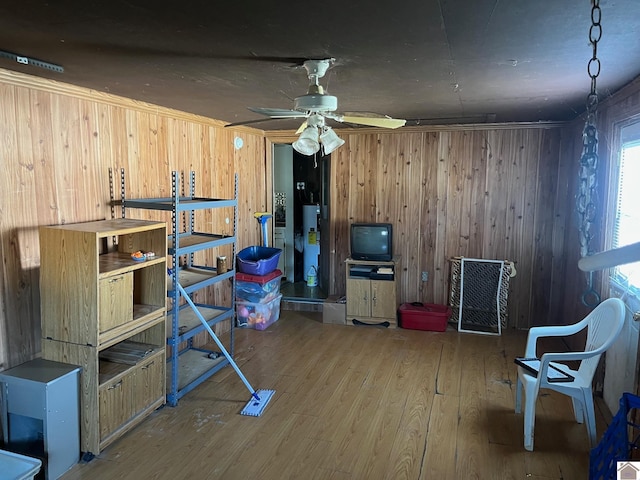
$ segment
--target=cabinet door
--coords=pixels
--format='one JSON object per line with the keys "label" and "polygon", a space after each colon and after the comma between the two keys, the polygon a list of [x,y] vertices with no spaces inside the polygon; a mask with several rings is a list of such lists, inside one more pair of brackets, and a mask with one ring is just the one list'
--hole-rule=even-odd
{"label": "cabinet door", "polygon": [[133,320],[133,272],[123,274],[101,279],[99,283],[99,332],[102,333]]}
{"label": "cabinet door", "polygon": [[164,395],[165,390],[163,361],[165,359],[161,356],[156,356],[152,359],[144,363],[136,370],[133,400],[133,408],[134,414],[139,413]]}
{"label": "cabinet door", "polygon": [[352,316],[369,317],[371,314],[371,300],[370,281],[367,279],[347,279],[347,303],[346,308],[347,312],[347,316]]}
{"label": "cabinet door", "polygon": [[99,405],[100,439],[103,440],[133,416],[132,403],[132,396],[133,374],[128,374],[118,380],[106,383],[100,386],[99,396],[100,400]]}
{"label": "cabinet door", "polygon": [[371,317],[388,318],[395,318],[396,314],[396,301],[395,282],[386,280],[371,280]]}

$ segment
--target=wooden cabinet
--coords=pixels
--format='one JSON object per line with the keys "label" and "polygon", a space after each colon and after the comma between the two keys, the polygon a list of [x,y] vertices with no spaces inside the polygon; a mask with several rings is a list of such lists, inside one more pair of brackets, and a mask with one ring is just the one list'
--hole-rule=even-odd
{"label": "wooden cabinet", "polygon": [[99,310],[98,315],[100,332],[106,332],[114,328],[127,323],[133,318],[133,272],[127,273],[105,278],[99,280]]}
{"label": "wooden cabinet", "polygon": [[100,421],[101,437],[106,438],[119,427],[146,410],[150,402],[164,396],[164,356],[159,353],[141,362],[134,368],[125,371],[100,385],[99,389],[100,407]]}
{"label": "wooden cabinet", "polygon": [[346,297],[347,301],[346,308],[347,324],[353,325],[353,319],[370,324],[377,324],[388,321],[390,327],[395,327],[397,323],[396,319],[397,303],[396,297],[397,287],[395,277],[396,270],[399,260],[399,256],[390,262],[383,262],[361,261],[349,259],[346,262]]}
{"label": "wooden cabinet", "polygon": [[[81,450],[87,454],[98,455],[103,448],[137,424],[154,410],[165,403],[165,372],[166,268],[167,235],[165,223],[123,219],[40,228],[41,267],[40,276],[42,336],[42,357],[51,360],[81,366]],[[134,261],[130,254],[139,250],[155,252],[156,256],[143,262]]]}

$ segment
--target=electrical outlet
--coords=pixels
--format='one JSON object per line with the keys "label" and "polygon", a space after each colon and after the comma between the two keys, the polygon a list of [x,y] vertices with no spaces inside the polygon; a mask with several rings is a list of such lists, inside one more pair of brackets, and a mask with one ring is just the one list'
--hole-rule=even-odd
{"label": "electrical outlet", "polygon": [[305,188],[305,182],[297,182],[297,190],[304,190]]}
{"label": "electrical outlet", "polygon": [[427,282],[428,280],[428,273],[427,271],[423,271],[421,274],[421,281],[423,282]]}

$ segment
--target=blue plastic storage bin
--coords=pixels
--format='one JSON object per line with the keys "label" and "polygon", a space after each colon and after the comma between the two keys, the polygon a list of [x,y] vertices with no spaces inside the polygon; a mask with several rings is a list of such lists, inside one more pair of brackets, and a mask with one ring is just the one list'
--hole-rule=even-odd
{"label": "blue plastic storage bin", "polygon": [[630,393],[624,393],[620,401],[620,407],[603,436],[599,444],[590,451],[589,480],[607,480],[616,478],[617,466],[617,461],[638,461],[639,457],[638,451],[640,440],[640,425],[633,423],[633,410],[640,408],[640,398]]}
{"label": "blue plastic storage bin", "polygon": [[237,255],[237,267],[240,272],[255,275],[265,275],[274,271],[277,267],[282,250],[278,248],[257,246],[250,246],[240,251]]}

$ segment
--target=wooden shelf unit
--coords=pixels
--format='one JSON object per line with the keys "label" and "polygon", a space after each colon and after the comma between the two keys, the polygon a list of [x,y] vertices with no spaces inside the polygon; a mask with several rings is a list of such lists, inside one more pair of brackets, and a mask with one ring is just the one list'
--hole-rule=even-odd
{"label": "wooden shelf unit", "polygon": [[[375,325],[385,322],[389,322],[389,327],[393,328],[397,327],[397,269],[401,257],[397,256],[390,261],[370,261],[354,260],[350,258],[345,261],[346,265],[346,317],[348,325],[353,325],[353,320]],[[374,275],[379,267],[390,268],[392,272],[391,276],[379,275]],[[370,273],[365,272],[370,269]]]}
{"label": "wooden shelf unit", "polygon": [[[81,450],[87,454],[96,455],[109,444],[139,423],[154,410],[165,403],[166,254],[167,244],[166,224],[162,223],[127,219],[117,219],[40,228],[40,275],[42,342],[42,358],[81,366]],[[100,360],[100,353],[126,339],[148,345],[148,353],[134,365]],[[155,252],[156,257],[143,262],[134,261],[130,254],[139,250]]]}

